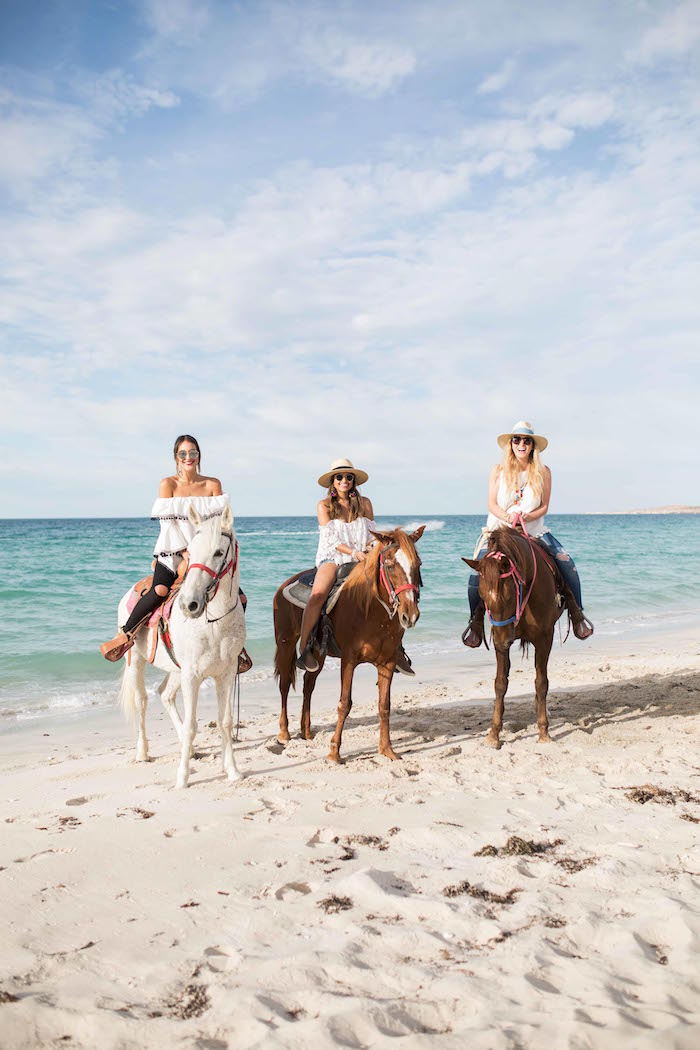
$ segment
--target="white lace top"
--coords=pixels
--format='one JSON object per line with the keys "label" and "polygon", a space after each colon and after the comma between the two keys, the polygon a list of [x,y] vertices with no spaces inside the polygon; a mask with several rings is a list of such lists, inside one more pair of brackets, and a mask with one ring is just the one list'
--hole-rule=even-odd
{"label": "white lace top", "polygon": [[160,532],[153,552],[161,562],[175,571],[182,552],[186,550],[196,530],[188,518],[189,507],[194,507],[201,519],[205,520],[221,514],[230,503],[228,493],[217,496],[196,496],[161,498],[156,499],[151,512],[151,519],[160,521]]}
{"label": "white lace top", "polygon": [[[504,511],[511,511],[530,512],[537,509],[541,504],[541,497],[536,497],[531,486],[527,483],[527,472],[520,472],[517,488],[509,490],[502,471],[497,497],[497,503]],[[526,522],[526,529],[531,536],[538,536],[549,531],[546,522],[546,516]],[[500,527],[506,523],[489,513],[484,531],[488,533]]]}
{"label": "white lace top", "polygon": [[353,561],[352,556],[341,552],[336,549],[338,544],[346,545],[356,550],[362,550],[374,541],[369,531],[376,529],[375,521],[365,517],[359,517],[351,522],[346,522],[339,519],[333,519],[325,525],[319,526],[319,540],[316,558],[317,567],[324,561],[332,561],[339,565]]}

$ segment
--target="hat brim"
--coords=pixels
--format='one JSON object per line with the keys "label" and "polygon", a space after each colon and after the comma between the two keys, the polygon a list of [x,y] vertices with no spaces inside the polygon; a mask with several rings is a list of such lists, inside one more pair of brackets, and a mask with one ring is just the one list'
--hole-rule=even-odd
{"label": "hat brim", "polygon": [[365,484],[369,476],[366,472],[354,468],[346,467],[339,467],[334,470],[329,471],[325,473],[318,478],[318,484],[325,489],[329,487],[334,476],[339,473],[352,473],[355,477],[355,485],[361,485]]}
{"label": "hat brim", "polygon": [[[542,435],[522,434],[523,437],[530,437],[533,439],[535,448],[539,453],[548,447],[548,440]],[[513,432],[511,433],[501,434],[497,440],[499,447],[504,451],[517,432]]]}

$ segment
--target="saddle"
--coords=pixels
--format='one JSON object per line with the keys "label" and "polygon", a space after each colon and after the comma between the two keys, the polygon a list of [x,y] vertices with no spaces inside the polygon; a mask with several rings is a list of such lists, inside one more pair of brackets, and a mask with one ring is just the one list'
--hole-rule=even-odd
{"label": "saddle", "polygon": [[[175,581],[160,605],[154,610],[146,622],[142,623],[137,629],[137,632],[144,628],[151,631],[151,639],[149,650],[148,662],[152,664],[155,659],[159,637],[161,638],[171,659],[178,665],[173,652],[169,632],[169,621],[175,599],[184,581],[189,560],[186,556],[180,564]],[[133,587],[127,599],[127,611],[131,613],[137,603],[151,588],[153,580],[153,573],[138,581]],[[129,650],[128,657],[129,664],[131,655]]]}
{"label": "saddle", "polygon": [[[285,587],[283,595],[290,604],[302,609],[306,607],[313,588],[317,567],[303,571],[297,579]],[[335,605],[343,585],[349,575],[355,567],[355,562],[339,565],[335,582],[324,605],[323,610],[326,614],[331,612]]]}
{"label": "saddle", "polygon": [[[342,656],[335,636],[329,614],[335,605],[346,579],[355,567],[355,563],[345,563],[338,568],[336,580],[322,608],[310,642],[313,649],[317,651],[322,658],[327,655],[337,658]],[[282,595],[293,605],[304,610],[311,594],[317,570],[313,568],[305,571],[294,581],[286,586]]]}

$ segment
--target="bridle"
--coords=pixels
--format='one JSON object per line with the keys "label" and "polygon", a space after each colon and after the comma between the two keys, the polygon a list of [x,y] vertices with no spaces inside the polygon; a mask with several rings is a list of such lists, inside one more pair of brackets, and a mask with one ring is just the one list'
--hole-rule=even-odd
{"label": "bridle", "polygon": [[380,597],[379,600],[392,619],[397,614],[399,606],[399,594],[406,591],[413,591],[416,595],[416,602],[418,602],[420,594],[420,587],[422,580],[419,569],[419,586],[409,583],[395,587],[389,575],[385,562],[385,554],[389,551],[397,549],[401,546],[397,543],[392,543],[382,548],[379,557],[379,574],[380,580],[387,592],[391,604],[387,605]]}
{"label": "bridle", "polygon": [[505,558],[509,565],[508,571],[500,574],[500,579],[513,578],[516,592],[516,609],[514,615],[506,619],[499,621],[493,619],[487,604],[485,603],[487,614],[492,627],[499,627],[513,624],[518,625],[531,595],[537,575],[537,561],[534,546],[525,526],[522,515],[517,515],[514,519],[514,524],[519,523],[523,533],[529,544],[533,562],[533,573],[530,585],[523,600],[523,592],[525,585],[525,580],[522,574],[512,560],[506,555],[498,551],[493,551],[486,555],[487,558],[498,559]]}
{"label": "bridle", "polygon": [[[189,563],[186,575],[193,569],[200,569],[213,578],[205,591],[205,608],[215,598],[222,580],[230,573],[231,579],[229,597],[232,595],[234,578],[238,563],[239,547],[236,540],[233,556],[227,561],[233,545],[233,533],[221,532],[222,537],[228,538],[228,547],[224,557],[224,565],[218,572],[201,563]],[[211,619],[207,618],[208,623],[216,622],[228,615],[237,607],[239,599],[237,595],[235,604],[222,616]]]}

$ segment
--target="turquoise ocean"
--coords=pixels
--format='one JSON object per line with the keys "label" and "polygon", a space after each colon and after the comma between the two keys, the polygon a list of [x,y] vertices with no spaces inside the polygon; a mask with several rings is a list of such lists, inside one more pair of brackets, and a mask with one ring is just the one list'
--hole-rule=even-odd
{"label": "turquoise ocean", "polygon": [[[149,519],[96,519],[10,520],[0,520],[0,548],[4,553],[0,598],[3,628],[0,632],[0,731],[28,720],[44,719],[116,703],[121,666],[108,664],[99,653],[99,644],[114,634],[118,601],[129,585],[148,572],[159,525]],[[549,515],[548,524],[561,543],[573,554],[582,579],[585,610],[595,625],[597,638],[639,632],[652,642],[656,630],[674,625],[689,626],[700,608],[700,515]],[[379,526],[427,524],[420,546],[424,586],[421,596],[421,618],[406,644],[415,665],[466,653],[459,640],[468,618],[466,591],[469,570],[460,557],[471,555],[485,516],[378,517]],[[271,681],[273,652],[272,597],[279,584],[290,575],[314,563],[318,533],[315,517],[240,517],[235,522],[241,550],[241,583],[248,596],[247,647],[256,665],[244,681]],[[153,685],[159,672],[151,672]]]}

